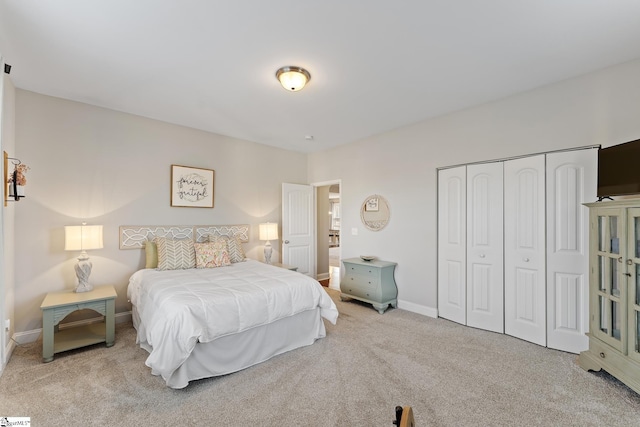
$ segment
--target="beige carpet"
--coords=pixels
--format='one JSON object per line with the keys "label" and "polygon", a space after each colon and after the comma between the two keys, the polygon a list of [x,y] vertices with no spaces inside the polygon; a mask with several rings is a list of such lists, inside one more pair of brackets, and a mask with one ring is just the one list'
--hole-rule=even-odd
{"label": "beige carpet", "polygon": [[510,337],[461,326],[445,320],[428,318],[397,309],[390,309],[382,316],[366,304],[355,302],[340,302],[334,291],[329,290],[341,313],[336,327],[327,323],[328,336],[313,345],[284,354],[264,363],[231,375],[194,382],[182,390],[171,390],[143,364],[148,353],[135,346],[135,335],[131,325],[119,325],[116,332],[116,346],[109,348],[99,345],[58,355],[52,363],[41,364],[41,342],[17,348],[0,380],[0,416],[30,416],[33,426],[298,426],[392,426],[395,405],[413,406],[417,426],[640,426],[640,397],[605,373],[587,373],[576,365],[574,355],[547,349]]}

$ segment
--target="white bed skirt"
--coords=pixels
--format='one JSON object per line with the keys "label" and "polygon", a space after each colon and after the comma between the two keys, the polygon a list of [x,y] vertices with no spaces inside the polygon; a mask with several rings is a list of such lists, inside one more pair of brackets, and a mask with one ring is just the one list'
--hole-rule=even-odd
{"label": "white bed skirt", "polygon": [[[315,340],[326,336],[326,330],[320,314],[320,308],[315,308],[259,327],[253,328],[237,334],[225,336],[206,343],[198,343],[189,357],[169,378],[164,378],[167,385],[172,388],[185,388],[190,381],[209,377],[224,375],[244,369],[267,360],[275,356],[297,348],[313,344]],[[137,330],[140,319],[134,305],[132,312],[133,323]],[[139,345],[150,353],[151,347],[145,342]],[[152,371],[154,375],[158,374]]]}

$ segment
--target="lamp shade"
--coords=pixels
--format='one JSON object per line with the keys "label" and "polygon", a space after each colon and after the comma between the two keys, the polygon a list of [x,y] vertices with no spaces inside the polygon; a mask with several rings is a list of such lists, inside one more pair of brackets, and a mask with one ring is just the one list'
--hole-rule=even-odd
{"label": "lamp shade", "polygon": [[278,223],[263,223],[259,225],[259,239],[268,241],[273,240],[278,238]]}
{"label": "lamp shade", "polygon": [[65,226],[65,250],[72,251],[70,250],[81,251],[103,248],[103,225],[83,225],[85,224],[77,226]]}
{"label": "lamp shade", "polygon": [[276,73],[277,78],[285,89],[291,91],[298,91],[304,88],[310,79],[311,77],[310,73],[306,70],[300,67],[294,66],[287,66],[279,69]]}

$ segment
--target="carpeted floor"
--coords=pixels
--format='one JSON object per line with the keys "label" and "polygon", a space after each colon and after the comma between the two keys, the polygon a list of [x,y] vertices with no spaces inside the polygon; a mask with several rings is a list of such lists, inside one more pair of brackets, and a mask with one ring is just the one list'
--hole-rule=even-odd
{"label": "carpeted floor", "polygon": [[118,325],[115,345],[112,349],[99,345],[58,355],[52,363],[41,364],[41,342],[25,345],[16,349],[0,381],[0,416],[29,416],[34,426],[176,426],[392,426],[395,405],[413,406],[417,426],[640,426],[640,397],[606,373],[585,372],[575,364],[576,355],[551,350],[507,336],[464,327],[445,320],[428,318],[398,309],[390,309],[382,316],[365,303],[340,301],[335,291],[328,289],[341,312],[336,326],[327,323],[327,337],[310,346],[281,355],[261,364],[230,375],[197,381],[182,390],[170,389],[143,364],[148,354],[135,345],[135,333],[130,324]]}

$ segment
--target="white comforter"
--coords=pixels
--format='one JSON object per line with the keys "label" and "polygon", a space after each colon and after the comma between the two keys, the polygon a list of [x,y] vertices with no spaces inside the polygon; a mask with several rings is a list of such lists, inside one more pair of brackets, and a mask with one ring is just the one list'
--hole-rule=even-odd
{"label": "white comforter", "polygon": [[166,380],[189,357],[197,342],[209,342],[223,336],[240,332],[318,307],[323,317],[335,325],[338,315],[337,307],[318,282],[302,274],[251,260],[243,262],[220,268],[159,271],[148,269],[137,271],[130,279],[127,293],[129,299],[136,308],[140,319],[137,332],[137,341],[151,353],[146,362],[155,375],[160,375]]}

